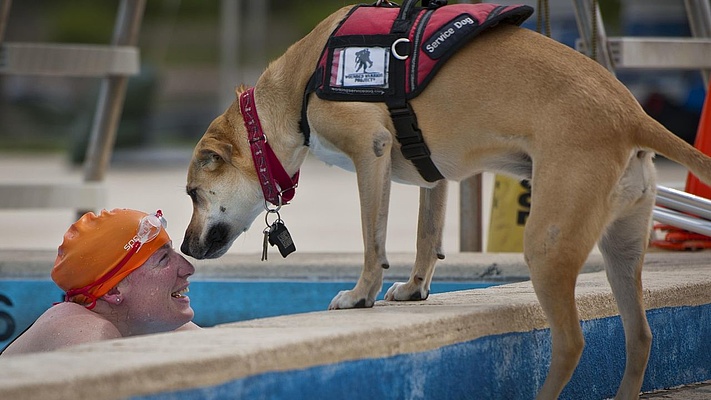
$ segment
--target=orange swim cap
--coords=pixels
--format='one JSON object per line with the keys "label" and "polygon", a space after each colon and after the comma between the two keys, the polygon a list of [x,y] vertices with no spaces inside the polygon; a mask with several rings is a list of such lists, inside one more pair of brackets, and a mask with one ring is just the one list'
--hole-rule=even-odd
{"label": "orange swim cap", "polygon": [[[60,246],[51,275],[54,282],[67,293],[67,299],[80,303],[91,303],[89,308],[93,308],[95,301],[114,287],[124,278],[140,266],[158,249],[171,240],[163,226],[158,226],[159,231],[155,238],[139,245],[137,241],[141,223],[147,217],[156,218],[141,211],[126,209],[115,209],[111,211],[103,210],[98,216],[91,212],[85,214],[68,229]],[[159,210],[156,216],[163,218]]]}

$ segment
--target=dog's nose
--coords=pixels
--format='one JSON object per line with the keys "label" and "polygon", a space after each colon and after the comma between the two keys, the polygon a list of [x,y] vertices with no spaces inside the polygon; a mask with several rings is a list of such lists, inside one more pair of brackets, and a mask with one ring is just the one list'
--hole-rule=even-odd
{"label": "dog's nose", "polygon": [[180,249],[182,253],[188,256],[194,257],[190,250],[189,241],[187,237],[183,240]]}

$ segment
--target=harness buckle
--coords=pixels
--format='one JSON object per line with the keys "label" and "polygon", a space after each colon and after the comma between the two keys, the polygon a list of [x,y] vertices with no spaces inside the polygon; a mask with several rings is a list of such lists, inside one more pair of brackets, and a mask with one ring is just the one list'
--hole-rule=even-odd
{"label": "harness buckle", "polygon": [[431,153],[428,147],[424,142],[417,142],[419,143],[403,144],[401,146],[401,152],[407,160],[421,159],[430,157]]}
{"label": "harness buckle", "polygon": [[403,108],[391,108],[389,111],[397,134],[397,138],[400,143],[404,145],[412,144],[418,142],[422,142],[422,134],[417,124],[416,117],[409,103],[407,103]]}
{"label": "harness buckle", "polygon": [[390,114],[397,133],[396,137],[401,146],[401,152],[407,160],[419,159],[429,157],[431,153],[428,147],[424,142],[421,131],[418,127],[416,117],[409,103],[395,108],[390,108]]}

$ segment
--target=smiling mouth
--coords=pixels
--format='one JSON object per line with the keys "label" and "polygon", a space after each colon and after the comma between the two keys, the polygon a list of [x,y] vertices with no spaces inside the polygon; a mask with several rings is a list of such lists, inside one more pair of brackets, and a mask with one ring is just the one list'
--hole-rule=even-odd
{"label": "smiling mouth", "polygon": [[176,298],[185,298],[184,294],[189,292],[189,288],[187,287],[185,287],[185,288],[175,292],[171,293],[171,297]]}

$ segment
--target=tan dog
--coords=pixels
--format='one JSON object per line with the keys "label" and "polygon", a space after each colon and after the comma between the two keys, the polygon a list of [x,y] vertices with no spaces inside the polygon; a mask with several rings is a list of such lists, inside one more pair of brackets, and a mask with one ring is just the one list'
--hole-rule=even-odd
{"label": "tan dog", "polygon": [[[673,135],[644,112],[630,92],[600,65],[569,48],[532,31],[509,25],[486,32],[452,57],[421,95],[411,101],[433,160],[446,179],[459,181],[482,171],[498,171],[532,181],[532,206],[525,230],[525,256],[538,297],[552,330],[552,364],[538,398],[555,399],[569,380],[579,360],[584,343],[575,302],[576,279],[585,260],[597,241],[606,262],[607,273],[624,323],[627,351],[626,371],[616,398],[638,398],[652,340],[642,301],[641,274],[655,196],[655,171],[651,160],[655,151],[687,166],[707,183],[711,183],[711,159]],[[299,124],[303,92],[328,37],[348,10],[348,6],[333,14],[267,68],[256,84],[255,99],[261,124],[272,148],[290,175],[298,170],[309,150],[324,161],[355,170],[359,189],[365,253],[362,273],[354,289],[338,293],[328,308],[372,307],[382,284],[383,268],[387,268],[385,241],[390,184],[391,179],[421,186],[416,260],[409,282],[396,284],[386,293],[387,300],[417,300],[427,298],[436,260],[441,254],[441,240],[447,180],[428,183],[401,154],[389,112],[383,103],[327,102],[311,94],[308,113],[312,144],[306,148]],[[187,190],[193,201],[193,213],[181,250],[198,259],[220,257],[263,209],[264,201],[251,155],[238,100],[214,121],[196,147],[188,173]]]}

